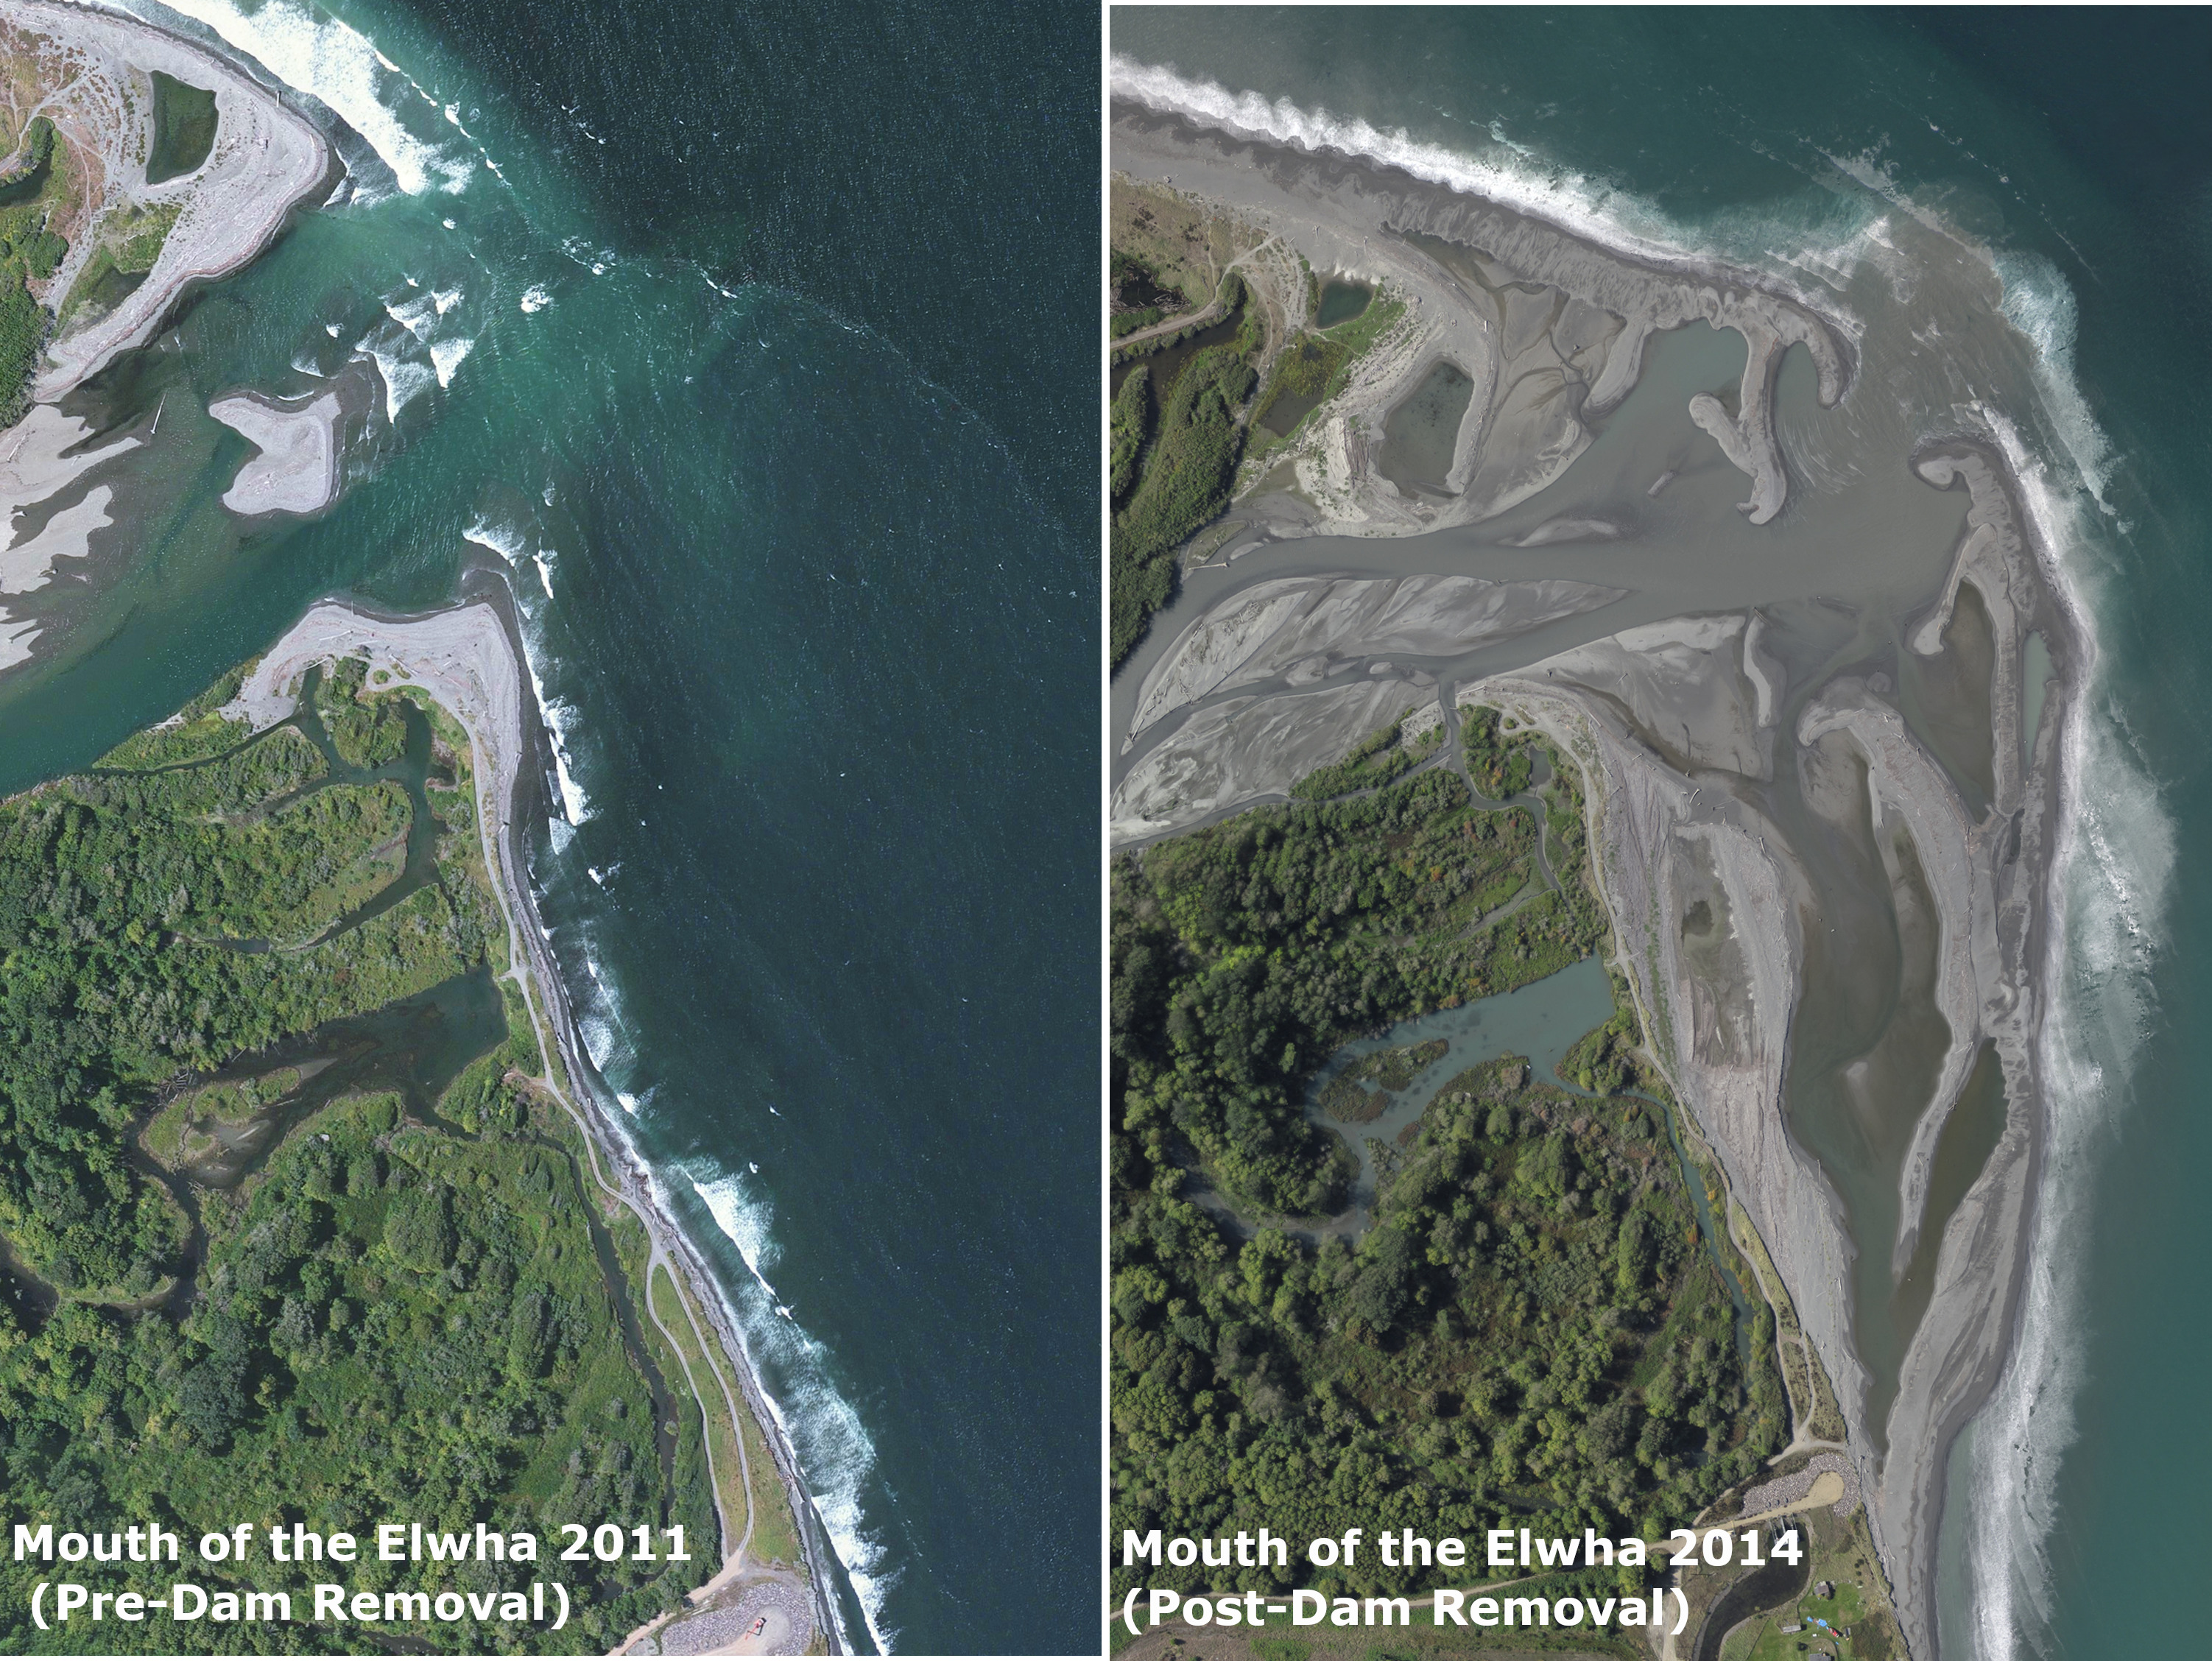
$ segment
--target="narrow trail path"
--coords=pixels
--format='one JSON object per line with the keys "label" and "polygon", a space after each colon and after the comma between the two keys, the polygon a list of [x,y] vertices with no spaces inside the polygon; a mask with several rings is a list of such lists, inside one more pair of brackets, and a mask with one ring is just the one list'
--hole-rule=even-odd
{"label": "narrow trail path", "polygon": [[1245,262],[1256,257],[1279,238],[1272,234],[1267,239],[1227,263],[1215,276],[1217,296],[1196,312],[1188,312],[1109,342],[1110,350],[1116,350],[1197,324],[1210,324],[1226,314],[1218,296],[1220,279]]}

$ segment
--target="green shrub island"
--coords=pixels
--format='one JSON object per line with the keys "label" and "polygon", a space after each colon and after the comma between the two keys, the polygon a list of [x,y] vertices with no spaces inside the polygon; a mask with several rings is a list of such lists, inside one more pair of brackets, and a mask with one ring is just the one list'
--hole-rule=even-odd
{"label": "green shrub island", "polygon": [[[242,1522],[368,1535],[381,1521],[538,1536],[538,1565],[307,1564],[183,1562],[173,1573],[213,1589],[290,1591],[293,1624],[106,1623],[103,1648],[358,1650],[368,1630],[307,1621],[311,1583],[480,1592],[559,1579],[578,1603],[568,1628],[461,1621],[375,1627],[375,1643],[409,1649],[604,1651],[713,1573],[719,1540],[700,1447],[702,1428],[678,1360],[638,1312],[645,1239],[628,1214],[604,1216],[574,1124],[532,1087],[542,1058],[513,986],[492,987],[507,940],[475,837],[468,756],[454,727],[394,693],[365,693],[357,662],[322,680],[294,720],[257,737],[220,714],[242,670],[93,768],[0,803],[0,1475],[12,1520],[79,1529],[158,1525],[189,1543]],[[396,1023],[379,1055],[362,1025],[428,1005],[475,1008],[484,1053],[432,1066]],[[690,1561],[559,1562],[568,1522],[685,1532]],[[0,1646],[17,1653],[80,1648],[83,1635],[30,1624],[30,1586],[52,1566],[0,1560]],[[97,1590],[147,1590],[146,1565],[82,1562],[68,1573]],[[428,818],[435,859],[403,857]]]}
{"label": "green shrub island", "polygon": [[[1364,794],[1257,809],[1115,862],[1111,900],[1112,1205],[1111,1529],[1209,1537],[1265,1528],[1295,1543],[1352,1527],[1473,1537],[1492,1527],[1659,1537],[1758,1468],[1789,1434],[1767,1309],[1741,1323],[1666,1124],[1673,1107],[1626,1005],[1570,1052],[1562,1074],[1589,1094],[1532,1077],[1524,1058],[1498,1057],[1443,1083],[1395,1145],[1373,1142],[1376,1200],[1370,1216],[1339,1215],[1353,1161],[1342,1135],[1307,1115],[1305,1096],[1334,1051],[1410,1016],[1531,983],[1597,949],[1606,925],[1587,885],[1578,775],[1486,712],[1470,712],[1470,761],[1526,790],[1540,761],[1559,886],[1544,885],[1528,809],[1477,806],[1457,773],[1431,769]],[[1285,1590],[1296,1583],[1370,1595],[1423,1591],[1437,1572],[1390,1567],[1365,1555],[1352,1568],[1118,1568],[1114,1596],[1138,1579],[1188,1590]],[[1352,1136],[1442,1053],[1435,1043],[1385,1048],[1335,1072],[1320,1105]],[[1648,1572],[1597,1570],[1605,1583]]]}
{"label": "green shrub island", "polygon": [[[1218,299],[1239,327],[1236,340],[1194,352],[1168,385],[1148,384],[1131,394],[1133,370],[1121,391],[1131,403],[1125,414],[1117,397],[1115,417],[1115,479],[1121,478],[1118,449],[1125,444],[1133,452],[1134,482],[1127,506],[1114,515],[1109,539],[1111,661],[1118,664],[1142,637],[1152,615],[1171,597],[1175,589],[1174,549],[1222,512],[1229,501],[1245,438],[1243,415],[1257,380],[1251,361],[1264,345],[1264,321],[1258,307],[1249,304],[1242,278],[1233,271],[1224,277]],[[1178,340],[1157,337],[1129,350],[1164,351]],[[1152,399],[1158,400],[1158,421],[1152,419]]]}

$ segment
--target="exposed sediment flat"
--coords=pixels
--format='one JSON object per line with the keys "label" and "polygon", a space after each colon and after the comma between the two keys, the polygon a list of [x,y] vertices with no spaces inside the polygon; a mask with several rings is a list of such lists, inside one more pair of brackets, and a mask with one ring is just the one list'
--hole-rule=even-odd
{"label": "exposed sediment flat", "polygon": [[208,405],[209,414],[257,446],[257,453],[246,460],[221,500],[227,508],[247,516],[279,512],[304,515],[319,511],[335,498],[337,484],[337,428],[343,415],[342,401],[335,391],[327,391],[291,408],[244,393],[217,399]]}
{"label": "exposed sediment flat", "polygon": [[1913,845],[1935,906],[1939,931],[1935,1003],[1951,1034],[1930,1106],[1920,1118],[1901,1179],[1902,1220],[1893,1261],[1893,1272],[1901,1276],[1916,1245],[1940,1126],[1966,1084],[1981,1036],[1983,1005],[2001,997],[1990,870],[1969,850],[1972,834],[1963,804],[1931,755],[1911,735],[1898,710],[1873,694],[1863,681],[1850,676],[1832,683],[1801,712],[1796,739],[1808,749],[1832,733],[1845,736],[1863,762],[1877,839],[1900,820]]}
{"label": "exposed sediment flat", "polygon": [[[100,463],[137,448],[140,439],[126,436],[102,444],[88,442],[94,434],[88,421],[49,405],[36,405],[0,439],[0,593],[19,595],[41,589],[52,580],[57,560],[82,558],[89,552],[91,534],[113,522],[107,512],[112,492],[95,484],[76,500],[49,511],[34,528],[26,523],[36,509],[64,495],[82,475]],[[0,670],[28,659],[42,627],[36,618],[13,619],[0,609]]]}
{"label": "exposed sediment flat", "polygon": [[[54,402],[87,380],[121,352],[149,343],[190,285],[228,276],[251,262],[280,233],[291,211],[327,187],[334,165],[329,147],[314,124],[223,58],[125,14],[40,0],[9,0],[9,21],[58,41],[74,60],[75,77],[52,101],[58,124],[80,118],[89,145],[112,173],[141,164],[153,141],[149,100],[124,97],[135,72],[159,71],[215,93],[218,126],[214,148],[203,166],[167,193],[181,208],[145,281],[108,312],[66,329],[50,346],[33,392],[40,402]],[[58,279],[65,285],[75,267],[67,264]]]}
{"label": "exposed sediment flat", "polygon": [[1620,597],[1623,591],[1559,579],[1504,585],[1465,576],[1424,575],[1395,579],[1353,577],[1287,578],[1261,584],[1223,603],[1198,621],[1150,671],[1140,689],[1134,727],[1140,730],[1188,703],[1209,694],[1280,676],[1288,686],[1312,684],[1358,658],[1384,652],[1445,656],[1525,632],[1542,623],[1601,607]]}
{"label": "exposed sediment flat", "polygon": [[1205,706],[1127,772],[1112,795],[1109,832],[1116,844],[1147,840],[1194,827],[1231,809],[1282,796],[1305,773],[1337,758],[1359,740],[1401,713],[1408,704],[1434,700],[1430,687],[1391,677],[1362,679],[1293,695],[1230,697]]}

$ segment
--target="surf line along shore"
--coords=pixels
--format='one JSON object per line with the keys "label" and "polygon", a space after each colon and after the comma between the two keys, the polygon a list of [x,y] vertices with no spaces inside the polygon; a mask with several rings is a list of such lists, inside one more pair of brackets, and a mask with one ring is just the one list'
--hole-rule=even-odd
{"label": "surf line along shore", "polygon": [[[510,975],[525,997],[544,1053],[558,1055],[569,1085],[552,1067],[538,1083],[574,1119],[593,1156],[593,1176],[639,1219],[651,1241],[644,1312],[659,1326],[649,1294],[653,1266],[664,1265],[688,1287],[690,1310],[704,1312],[714,1341],[699,1333],[702,1353],[719,1347],[744,1402],[726,1402],[742,1461],[745,1458],[740,1412],[751,1414],[791,1501],[810,1578],[816,1631],[840,1647],[845,1634],[830,1579],[824,1532],[787,1434],[763,1388],[718,1282],[688,1234],[668,1213],[653,1176],[589,1084],[592,1070],[526,882],[522,829],[544,771],[545,735],[503,591],[495,591],[444,609],[410,616],[387,615],[335,598],[317,603],[256,663],[223,713],[258,732],[292,715],[307,670],[347,657],[366,658],[371,674],[387,670],[397,686],[418,686],[464,728],[474,754],[478,834],[508,928]],[[741,1481],[749,1515],[722,1518],[724,1568],[708,1585],[721,1584],[750,1543],[750,1483]],[[721,1512],[720,1484],[709,1482]],[[684,1347],[661,1328],[680,1355]]]}

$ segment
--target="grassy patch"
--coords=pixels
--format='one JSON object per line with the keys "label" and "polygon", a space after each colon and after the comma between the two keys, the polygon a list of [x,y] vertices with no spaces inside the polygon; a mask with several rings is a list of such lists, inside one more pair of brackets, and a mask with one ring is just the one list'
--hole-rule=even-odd
{"label": "grassy patch", "polygon": [[738,1440],[720,1386],[720,1377],[702,1351],[688,1320],[684,1303],[665,1264],[653,1274],[651,1303],[660,1321],[675,1336],[683,1362],[683,1373],[699,1402],[704,1403],[706,1433],[723,1514],[732,1529],[742,1533],[747,1514],[746,1494],[742,1484]]}
{"label": "grassy patch", "polygon": [[1111,659],[1117,664],[1139,640],[1152,616],[1174,592],[1173,549],[1218,515],[1227,505],[1243,439],[1237,415],[1252,391],[1255,373],[1236,345],[1224,345],[1200,352],[1185,365],[1161,410],[1157,437],[1144,455],[1140,475],[1127,507],[1115,519],[1109,538]]}

